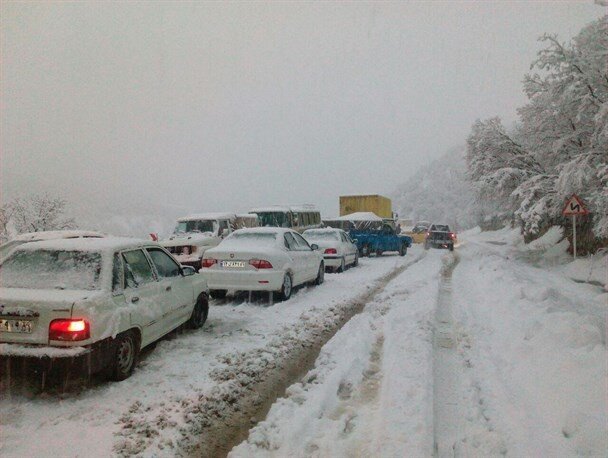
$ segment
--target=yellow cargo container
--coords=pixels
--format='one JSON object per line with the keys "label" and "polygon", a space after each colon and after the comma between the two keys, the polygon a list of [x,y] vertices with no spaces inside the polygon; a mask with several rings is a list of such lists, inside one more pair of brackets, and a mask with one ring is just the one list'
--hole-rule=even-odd
{"label": "yellow cargo container", "polygon": [[357,212],[372,212],[383,218],[392,218],[392,204],[389,198],[379,195],[354,195],[352,196],[340,196],[340,216],[342,216]]}

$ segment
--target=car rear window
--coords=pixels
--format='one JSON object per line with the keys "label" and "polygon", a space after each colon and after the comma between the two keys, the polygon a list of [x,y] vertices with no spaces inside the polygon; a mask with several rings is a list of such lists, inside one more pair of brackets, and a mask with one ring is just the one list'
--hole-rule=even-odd
{"label": "car rear window", "polygon": [[340,241],[339,233],[335,232],[331,232],[327,231],[319,232],[306,231],[303,235],[306,240],[313,241]]}
{"label": "car rear window", "polygon": [[101,254],[97,252],[69,251],[57,250],[24,250],[14,252],[0,267],[0,286],[7,288],[89,290],[100,289]]}
{"label": "car rear window", "polygon": [[235,232],[221,243],[222,246],[244,247],[249,245],[254,246],[275,246],[277,233],[263,233],[249,232],[241,233]]}

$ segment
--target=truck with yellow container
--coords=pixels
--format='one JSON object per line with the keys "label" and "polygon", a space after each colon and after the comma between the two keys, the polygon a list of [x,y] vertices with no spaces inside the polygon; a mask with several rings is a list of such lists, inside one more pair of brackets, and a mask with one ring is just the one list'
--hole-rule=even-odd
{"label": "truck with yellow container", "polygon": [[372,212],[382,218],[391,219],[393,218],[392,205],[390,198],[375,194],[373,195],[356,195],[340,196],[339,200],[340,206],[340,217],[354,213],[363,212]]}

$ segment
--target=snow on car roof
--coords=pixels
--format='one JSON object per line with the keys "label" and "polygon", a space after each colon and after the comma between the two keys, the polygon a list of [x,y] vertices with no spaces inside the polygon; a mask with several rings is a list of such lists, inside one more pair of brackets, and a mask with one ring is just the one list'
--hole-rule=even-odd
{"label": "snow on car roof", "polygon": [[83,238],[57,239],[45,241],[38,241],[25,244],[16,248],[15,251],[44,249],[45,250],[63,250],[86,251],[109,251],[118,250],[141,246],[160,246],[158,243],[143,239],[120,237],[106,237],[104,238]]}
{"label": "snow on car roof", "polygon": [[287,228],[271,227],[258,227],[254,228],[245,228],[234,231],[233,234],[254,233],[273,233],[277,234],[280,233],[282,234],[286,232],[296,232],[291,229]]}
{"label": "snow on car roof", "polygon": [[12,240],[19,241],[23,241],[27,242],[32,241],[38,241],[60,239],[65,239],[83,237],[92,237],[96,238],[105,237],[102,233],[93,231],[79,230],[58,230],[56,231],[45,231],[26,233],[17,236]]}
{"label": "snow on car roof", "polygon": [[229,219],[233,219],[237,216],[233,213],[210,212],[208,213],[192,214],[187,216],[178,218],[178,222],[198,220],[208,220]]}
{"label": "snow on car roof", "polygon": [[344,221],[382,221],[384,220],[372,212],[356,212],[346,215],[337,218],[337,220]]}
{"label": "snow on car roof", "polygon": [[327,233],[344,232],[342,229],[336,228],[319,228],[315,229],[309,229],[304,231],[302,235],[309,234],[323,234]]}

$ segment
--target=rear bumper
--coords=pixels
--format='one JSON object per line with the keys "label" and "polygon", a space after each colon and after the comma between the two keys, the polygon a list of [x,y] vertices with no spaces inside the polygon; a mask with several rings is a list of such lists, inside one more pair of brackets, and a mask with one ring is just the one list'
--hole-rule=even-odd
{"label": "rear bumper", "polygon": [[86,374],[92,374],[100,371],[110,364],[114,340],[106,339],[86,347],[58,347],[39,345],[30,345],[6,343],[0,343],[0,366],[3,373],[46,372],[52,372],[56,371]]}
{"label": "rear bumper", "polygon": [[440,248],[449,248],[449,247],[454,245],[454,241],[452,240],[438,241],[430,240],[426,242],[430,245],[430,246]]}
{"label": "rear bumper", "polygon": [[334,256],[324,256],[324,261],[325,267],[338,267],[341,265],[342,257]]}
{"label": "rear bumper", "polygon": [[229,271],[223,270],[201,269],[201,273],[207,282],[209,290],[225,290],[248,291],[278,291],[282,288],[284,274],[282,271],[270,270],[266,271],[262,270],[256,271]]}

